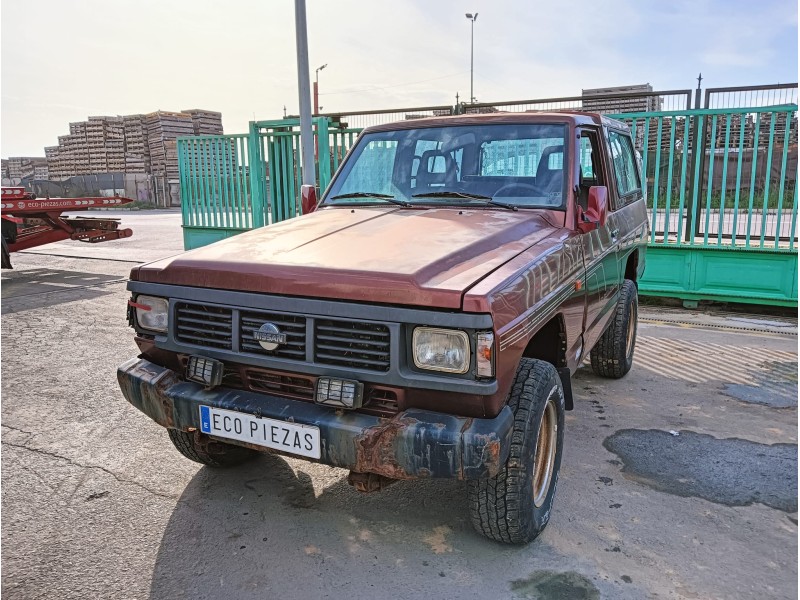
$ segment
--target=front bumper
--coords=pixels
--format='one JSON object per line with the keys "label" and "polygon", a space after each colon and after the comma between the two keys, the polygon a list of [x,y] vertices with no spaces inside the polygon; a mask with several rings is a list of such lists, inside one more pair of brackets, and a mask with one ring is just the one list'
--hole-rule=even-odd
{"label": "front bumper", "polygon": [[[197,384],[181,380],[174,372],[143,359],[132,359],[119,367],[117,375],[124,396],[133,405],[164,427],[186,430],[190,428],[200,429],[199,405],[204,405],[313,426],[320,428],[322,463],[362,473],[373,473],[395,479],[430,477],[472,479],[496,475],[505,463],[509,454],[513,415],[507,406],[493,419],[468,418],[415,409],[409,409],[387,419],[264,394],[229,389],[221,387],[209,391]],[[262,447],[252,446],[263,451],[272,451]]]}

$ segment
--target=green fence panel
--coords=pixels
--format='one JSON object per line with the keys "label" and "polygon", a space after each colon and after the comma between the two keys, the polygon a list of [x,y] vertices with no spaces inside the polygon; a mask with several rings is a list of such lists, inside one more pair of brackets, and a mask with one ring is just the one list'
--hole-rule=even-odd
{"label": "green fence panel", "polygon": [[178,138],[177,145],[184,245],[189,250],[250,229],[253,225],[247,145],[248,134],[216,136],[197,136]]}

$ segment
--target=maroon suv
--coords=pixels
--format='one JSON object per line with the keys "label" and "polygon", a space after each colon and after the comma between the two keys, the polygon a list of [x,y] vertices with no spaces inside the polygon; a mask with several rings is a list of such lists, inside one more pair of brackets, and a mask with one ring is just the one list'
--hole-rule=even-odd
{"label": "maroon suv", "polygon": [[586,113],[527,113],[460,116],[407,121],[368,128],[360,136],[312,213],[131,270],[129,314],[141,354],[118,368],[118,379],[127,400],[167,429],[177,449],[188,458],[215,467],[234,465],[266,450],[350,469],[349,480],[361,491],[373,491],[397,479],[447,477],[467,480],[471,518],[478,531],[501,542],[528,542],[544,529],[551,511],[561,459],[565,411],[572,408],[570,376],[589,354],[595,374],[620,378],[631,368],[636,336],[637,282],[644,268],[647,218],[641,172],[629,131],[623,123]]}

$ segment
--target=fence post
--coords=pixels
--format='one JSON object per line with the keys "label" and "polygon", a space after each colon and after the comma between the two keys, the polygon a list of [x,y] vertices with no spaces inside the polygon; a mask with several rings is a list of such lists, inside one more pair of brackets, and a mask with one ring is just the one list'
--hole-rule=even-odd
{"label": "fence post", "polygon": [[[701,135],[701,120],[705,118],[697,114],[692,120],[692,148],[689,187],[689,200],[687,208],[687,225],[684,235],[685,242],[693,240],[696,233],[694,229],[699,220],[701,206],[695,193],[695,189],[701,189],[703,174],[703,161],[705,149],[705,134]],[[701,95],[700,80],[699,76],[698,86],[695,92],[695,109],[700,110]],[[700,178],[699,182],[695,181],[696,177]],[[690,220],[689,215],[694,215]]]}
{"label": "fence post", "polygon": [[256,122],[250,122],[249,128],[248,147],[250,175],[251,207],[252,220],[253,228],[263,227],[265,224],[265,208],[264,185],[265,178],[264,163],[261,148],[259,133],[259,128]]}
{"label": "fence post", "polygon": [[[316,126],[318,153],[318,182],[320,193],[324,192],[331,178],[331,162],[329,132],[329,119],[326,117],[319,117],[314,119]],[[299,210],[297,214],[301,214]]]}

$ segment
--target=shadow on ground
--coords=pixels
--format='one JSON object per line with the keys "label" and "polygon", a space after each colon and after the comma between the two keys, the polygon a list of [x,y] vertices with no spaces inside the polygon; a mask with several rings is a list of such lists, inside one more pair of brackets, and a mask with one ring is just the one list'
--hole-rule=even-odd
{"label": "shadow on ground", "polygon": [[500,555],[510,549],[479,537],[469,525],[465,483],[448,480],[431,480],[397,483],[382,492],[366,495],[357,493],[347,484],[344,472],[332,469],[330,483],[317,497],[309,475],[300,468],[296,473],[282,457],[267,454],[245,465],[227,471],[202,467],[185,489],[166,528],[157,557],[151,588],[151,599],[197,598],[306,597],[341,597],[373,588],[376,594],[390,591],[393,584],[387,580],[407,579],[406,594],[427,579],[427,588],[453,574],[436,555],[443,555],[456,566],[459,560],[451,545],[455,535],[461,548],[471,545],[470,554]]}
{"label": "shadow on ground", "polygon": [[125,281],[119,275],[101,274],[88,272],[68,271],[53,269],[32,269],[18,272],[4,272],[2,279],[2,314],[8,314],[70,302],[95,298],[112,293],[102,287],[106,284]]}

